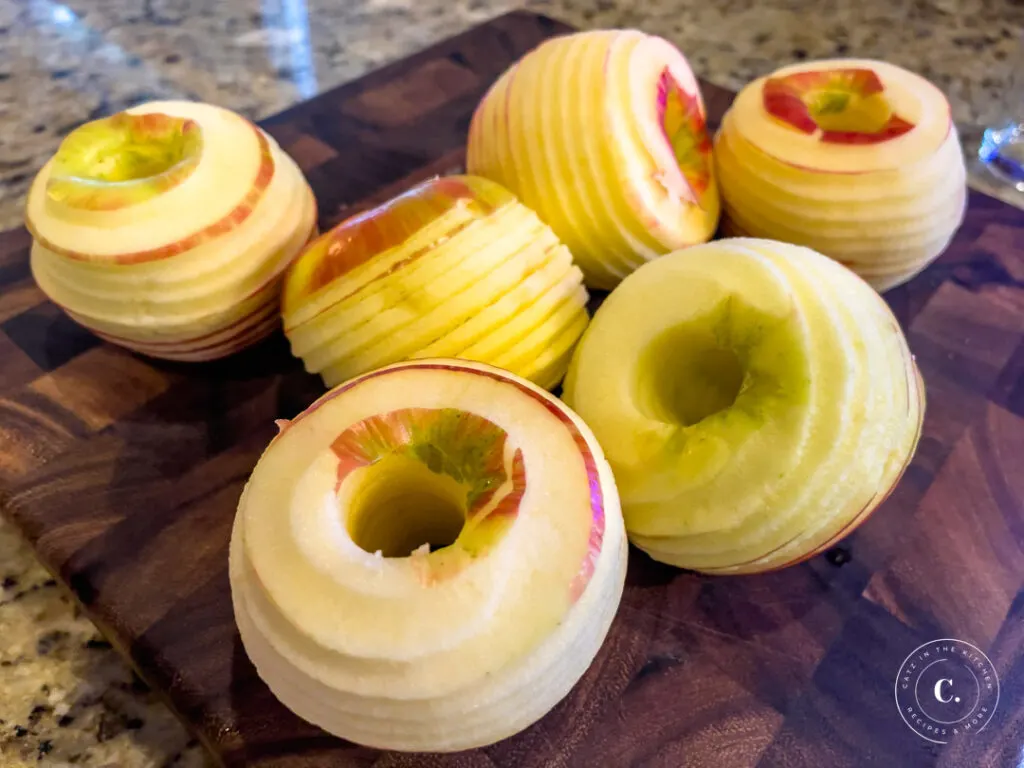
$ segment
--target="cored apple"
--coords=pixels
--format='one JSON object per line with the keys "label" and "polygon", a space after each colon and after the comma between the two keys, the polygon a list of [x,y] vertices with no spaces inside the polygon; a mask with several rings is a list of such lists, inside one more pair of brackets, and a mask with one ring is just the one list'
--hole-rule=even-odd
{"label": "cored apple", "polygon": [[606,30],[577,33],[546,41],[507,70],[488,92],[473,115],[468,142],[467,167],[470,173],[488,177],[507,187],[539,215],[569,247],[591,287],[609,289],[644,262],[676,249],[708,240],[717,228],[719,203],[703,101],[697,81],[685,57],[667,41],[633,30]]}
{"label": "cored apple", "polygon": [[31,256],[32,273],[43,291],[77,321],[104,338],[150,356],[184,360],[204,360],[225,356],[261,339],[277,327],[283,271],[315,232],[316,206],[310,189],[296,165],[267,134],[237,114],[206,104],[170,101],[150,103],[85,125],[72,132],[34,180],[27,203],[26,223],[34,238]]}
{"label": "cored apple", "polygon": [[320,373],[328,387],[384,365],[410,358],[449,356],[492,363],[526,377],[546,388],[554,387],[565,374],[571,350],[587,322],[587,293],[569,252],[542,221],[499,184],[474,176],[453,176],[429,180],[381,206],[348,219],[307,247],[288,273],[283,301],[284,326],[294,354],[303,360],[307,371]]}
{"label": "cored apple", "polygon": [[727,239],[677,252],[642,267],[614,290],[598,310],[575,352],[565,386],[564,400],[587,422],[603,445],[618,482],[629,539],[657,560],[709,573],[749,573],[779,568],[814,555],[852,530],[887,497],[911,459],[919,438],[924,407],[924,387],[899,325],[880,296],[850,270],[810,249],[761,239]]}
{"label": "cored apple", "polygon": [[945,249],[963,219],[966,197],[966,172],[962,151],[946,98],[936,87],[917,75],[890,64],[866,60],[835,60],[804,63],[784,68],[743,88],[724,119],[715,143],[715,157],[725,213],[725,233],[773,238],[814,248],[850,267],[881,291],[897,285],[921,271]]}
{"label": "cored apple", "polygon": [[484,364],[448,359],[408,361],[358,377],[334,389],[281,429],[259,460],[239,502],[230,548],[230,583],[235,614],[245,650],[276,697],[299,716],[344,739],[379,748],[416,751],[453,751],[494,743],[537,721],[569,692],[597,654],[619,604],[626,565],[626,538],[611,470],[589,428],[559,400],[525,380]]}

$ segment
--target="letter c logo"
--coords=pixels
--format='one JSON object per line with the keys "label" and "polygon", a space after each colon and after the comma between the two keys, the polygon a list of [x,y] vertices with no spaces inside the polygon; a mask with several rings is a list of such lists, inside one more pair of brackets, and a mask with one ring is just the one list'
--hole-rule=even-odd
{"label": "letter c logo", "polygon": [[949,703],[952,699],[952,697],[947,698],[943,698],[942,691],[943,684],[947,683],[952,686],[952,679],[939,679],[934,687],[934,695],[937,700],[942,703]]}

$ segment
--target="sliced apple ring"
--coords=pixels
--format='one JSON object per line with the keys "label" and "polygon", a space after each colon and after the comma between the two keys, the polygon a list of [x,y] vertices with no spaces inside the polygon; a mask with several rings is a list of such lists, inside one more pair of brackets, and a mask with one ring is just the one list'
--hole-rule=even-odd
{"label": "sliced apple ring", "polygon": [[[585,289],[581,293],[582,273],[575,267],[571,267],[560,282],[538,294],[537,298],[529,306],[525,306],[513,317],[507,318],[505,322],[492,327],[491,332],[481,338],[477,342],[462,349],[458,356],[467,359],[484,361],[496,359],[523,338],[543,326],[559,307],[574,297],[585,307],[588,299]],[[568,251],[561,248],[559,256],[568,260]]]}
{"label": "sliced apple ring", "polygon": [[[324,331],[317,347],[305,348],[300,343],[298,328],[291,334],[296,341],[296,350],[313,370],[321,369],[327,361],[354,356],[382,340],[395,350],[391,353],[404,357],[411,352],[402,348],[402,337],[410,332],[415,336],[424,324],[429,325],[450,308],[474,303],[478,309],[509,290],[544,263],[549,252],[559,241],[523,206],[510,207],[473,227],[473,238],[467,232],[454,236],[438,247],[438,258],[428,257],[421,260],[429,267],[381,280],[382,288],[372,299],[361,301],[347,311],[325,313],[318,329]],[[437,338],[433,336],[412,344],[412,351]],[[518,243],[502,238],[501,234],[509,231],[510,226]],[[451,259],[441,259],[442,248]]]}
{"label": "sliced apple ring", "polygon": [[277,327],[258,312],[278,298],[284,270],[316,231],[316,203],[298,167],[267,134],[238,115],[211,105],[188,102],[155,102],[85,125],[71,133],[34,180],[26,207],[26,223],[34,239],[31,256],[32,273],[42,290],[74,319],[109,340],[152,356],[202,360],[229,354],[260,339]]}
{"label": "sliced apple ring", "polygon": [[[546,242],[536,242],[530,244],[480,278],[465,291],[433,309],[425,311],[413,321],[374,343],[352,351],[338,349],[342,357],[332,367],[330,376],[325,375],[325,380],[339,382],[349,377],[337,369],[346,368],[359,372],[375,368],[402,358],[417,356],[422,357],[421,351],[433,344],[437,339],[465,324],[479,311],[482,304],[489,306],[528,280],[531,275],[541,271],[550,260],[556,249]],[[581,285],[577,284],[576,288],[586,293]]]}
{"label": "sliced apple ring", "polygon": [[[545,301],[553,305],[577,288],[582,283],[582,273],[572,263],[571,255],[563,245],[554,250],[552,257],[543,268],[530,275],[515,288],[438,340],[416,353],[413,357],[464,357],[463,352],[481,342],[490,342],[492,350],[500,350],[505,342],[510,343],[536,325],[536,318],[546,317]],[[494,352],[486,351],[483,358],[466,357],[466,359],[486,359]]]}
{"label": "sliced apple ring", "polygon": [[787,67],[745,86],[724,118],[715,142],[715,161],[722,194],[726,231],[781,240],[811,247],[854,269],[880,291],[908,281],[944,251],[963,220],[966,204],[966,169],[962,150],[946,98],[937,88],[916,74],[884,62],[851,59],[807,62]]}
{"label": "sliced apple ring", "polygon": [[560,296],[574,295],[582,285],[582,272],[572,269],[571,256],[549,227],[505,189],[489,180],[472,176],[453,176],[429,180],[394,200],[349,220],[322,236],[299,257],[287,276],[283,305],[285,332],[294,354],[302,359],[307,371],[319,373],[328,386],[396,361],[446,354],[492,363],[506,347],[534,330],[559,334],[564,330],[542,322],[551,306],[546,294],[557,285]]}
{"label": "sliced apple ring", "polygon": [[633,30],[598,30],[549,39],[509,68],[486,94],[473,117],[468,138],[467,168],[470,173],[491,178],[509,189],[546,222],[574,254],[589,286],[609,289],[644,262],[675,249],[710,239],[719,217],[719,201],[703,102],[697,81],[684,56],[665,40]]}
{"label": "sliced apple ring", "polygon": [[533,724],[565,696],[593,660],[609,628],[622,592],[628,550],[612,474],[589,428],[560,401],[525,380],[481,363],[437,359],[402,363],[355,378],[324,396],[282,429],[260,458],[239,503],[230,546],[230,582],[235,615],[245,650],[272,692],[293,712],[333,734],[368,746],[409,751],[453,751],[490,744]]}
{"label": "sliced apple ring", "polygon": [[782,567],[810,556],[857,526],[886,497],[914,453],[919,438],[924,399],[918,373],[900,328],[880,296],[849,270],[809,249],[760,239],[728,239],[671,254],[638,270],[621,284],[600,307],[574,353],[563,397],[595,430],[615,471],[630,539],[657,560],[710,573],[750,573]]}

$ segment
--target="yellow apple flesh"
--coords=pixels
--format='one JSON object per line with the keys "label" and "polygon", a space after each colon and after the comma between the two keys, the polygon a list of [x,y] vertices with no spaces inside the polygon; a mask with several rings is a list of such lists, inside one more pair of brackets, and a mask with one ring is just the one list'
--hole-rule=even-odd
{"label": "yellow apple flesh", "polygon": [[961,147],[945,96],[923,78],[887,63],[861,60],[834,60],[804,63],[782,69],[745,87],[724,119],[715,141],[715,159],[724,207],[723,229],[727,234],[771,238],[811,247],[853,269],[880,291],[909,280],[943,252],[962,221],[966,202],[966,171]]}
{"label": "yellow apple flesh", "polygon": [[230,546],[230,583],[235,614],[245,649],[274,695],[299,716],[342,738],[378,748],[415,751],[453,751],[491,744],[534,723],[563,698],[592,662],[609,628],[622,592],[626,563],[626,538],[612,474],[591,431],[562,402],[525,380],[484,364],[447,359],[408,361],[361,376],[331,391],[283,428],[260,458],[239,503]]}
{"label": "yellow apple flesh", "polygon": [[768,240],[728,239],[674,253],[643,267],[622,283],[599,308],[577,348],[565,384],[564,399],[594,430],[616,475],[630,539],[657,560],[710,573],[750,573],[782,567],[817,553],[857,526],[892,490],[917,447],[924,407],[923,386],[901,330],[885,303],[871,287],[849,270],[809,249]]}
{"label": "yellow apple flesh", "polygon": [[31,255],[32,273],[43,291],[77,321],[104,338],[153,357],[186,360],[207,360],[233,353],[269,334],[278,325],[280,293],[284,271],[316,230],[316,203],[299,169],[271,138],[240,116],[215,106],[189,102],[154,102],[87,125],[73,132],[35,179],[27,202],[26,221],[34,239]]}
{"label": "yellow apple flesh", "polygon": [[447,356],[490,362],[527,377],[546,388],[554,387],[563,376],[569,360],[562,355],[542,367],[512,348],[522,343],[529,352],[574,344],[586,322],[587,295],[580,270],[572,264],[572,256],[542,221],[499,184],[470,175],[432,179],[375,209],[349,219],[308,246],[287,274],[283,305],[285,331],[294,354],[302,359],[307,370],[321,375],[328,387],[384,365],[412,358]]}
{"label": "yellow apple flesh", "polygon": [[468,139],[467,168],[470,173],[488,177],[507,187],[548,224],[572,252],[590,287],[609,289],[644,262],[679,248],[708,240],[716,230],[719,202],[702,98],[697,81],[683,55],[665,40],[630,29],[579,33],[549,40],[511,66],[487,93],[474,114]]}

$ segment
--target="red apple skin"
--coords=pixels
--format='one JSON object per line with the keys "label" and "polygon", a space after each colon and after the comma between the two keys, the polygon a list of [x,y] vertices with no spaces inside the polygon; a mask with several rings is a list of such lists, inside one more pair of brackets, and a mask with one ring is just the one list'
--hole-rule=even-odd
{"label": "red apple skin", "polygon": [[893,115],[881,131],[872,134],[855,132],[831,131],[824,131],[821,136],[821,141],[825,143],[857,145],[867,145],[881,143],[899,137],[916,127],[911,123],[897,116]]}
{"label": "red apple skin", "polygon": [[[810,167],[781,158],[773,154],[766,152],[760,147],[752,146],[753,150],[761,153],[771,158],[778,163],[809,173],[826,175],[857,176],[866,173],[873,173],[870,171],[845,171],[823,170],[819,168]],[[948,137],[949,131],[953,129],[953,124],[951,113],[947,113],[948,115],[946,137]]]}
{"label": "red apple skin", "polygon": [[[419,184],[401,195],[374,208],[352,216],[322,235],[308,246],[295,261],[282,302],[283,314],[288,315],[304,300],[377,255],[404,242],[432,221],[459,205],[478,205],[488,214],[501,205],[481,192],[480,186],[495,187],[511,202],[514,198],[492,182],[461,176],[435,178]],[[405,264],[429,252],[429,247],[408,256]]]}
{"label": "red apple skin", "polygon": [[779,79],[771,78],[765,84],[763,91],[763,102],[766,112],[796,129],[807,134],[813,134],[817,129],[817,124],[810,116],[808,108],[801,97],[785,86]]}
{"label": "red apple skin", "polygon": [[127,265],[166,259],[188,251],[203,243],[224,235],[238,227],[250,216],[271,182],[275,171],[275,164],[269,143],[261,131],[254,124],[248,124],[256,134],[261,154],[260,164],[252,186],[247,194],[234,209],[216,222],[177,241],[154,249],[114,255],[110,257],[101,257],[60,247],[42,237],[34,226],[31,218],[26,218],[25,225],[35,240],[49,250],[69,258],[81,261]]}
{"label": "red apple skin", "polygon": [[[271,300],[245,317],[230,325],[227,329],[237,329],[235,333],[210,343],[203,343],[209,338],[222,335],[226,329],[220,329],[214,333],[190,339],[160,342],[143,342],[105,333],[89,328],[95,335],[111,343],[130,349],[146,356],[162,359],[199,362],[223,358],[259,341],[272,333],[279,325],[276,309],[276,300]],[[81,324],[81,320],[73,318]]]}
{"label": "red apple skin", "polygon": [[[277,313],[280,300],[279,293],[275,290],[274,296],[247,315],[226,326],[201,336],[182,340],[141,342],[137,340],[100,331],[90,326],[88,321],[58,302],[50,300],[77,323],[104,340],[116,345],[125,347],[148,356],[163,359],[202,361],[217,359],[227,356],[255,343],[268,335],[276,329],[278,323],[274,323],[257,335],[244,328],[233,336],[208,346],[202,346],[203,341],[218,336],[231,329],[253,323],[253,318],[262,313],[268,315]],[[242,299],[244,301],[260,293],[270,291],[293,260],[294,256]],[[316,202],[310,190],[310,197],[313,201],[314,211],[314,223],[305,241],[306,245],[317,237],[319,229],[316,220]]]}
{"label": "red apple skin", "polygon": [[539,403],[561,423],[567,428],[583,459],[590,485],[591,524],[588,543],[588,550],[573,581],[569,586],[571,599],[574,603],[583,592],[592,577],[597,559],[602,547],[605,525],[604,500],[596,458],[574,422],[555,404],[529,387],[511,378],[492,371],[440,360],[399,364],[394,367],[379,369],[339,385],[317,400],[292,420],[277,420],[279,431],[271,441],[270,445],[288,431],[293,424],[306,417],[337,396],[354,388],[362,383],[397,370],[440,370],[479,375],[514,386],[521,392]]}
{"label": "red apple skin", "polygon": [[[820,128],[804,98],[807,93],[838,78],[845,80],[851,92],[865,97],[884,92],[884,87],[876,72],[870,69],[838,69],[834,70],[808,71],[768,78],[763,87],[762,96],[764,109],[769,114],[805,134],[813,134]],[[877,144],[896,138],[912,130],[916,126],[894,114],[880,131],[870,132],[823,130],[819,140],[825,143],[861,145]]]}

